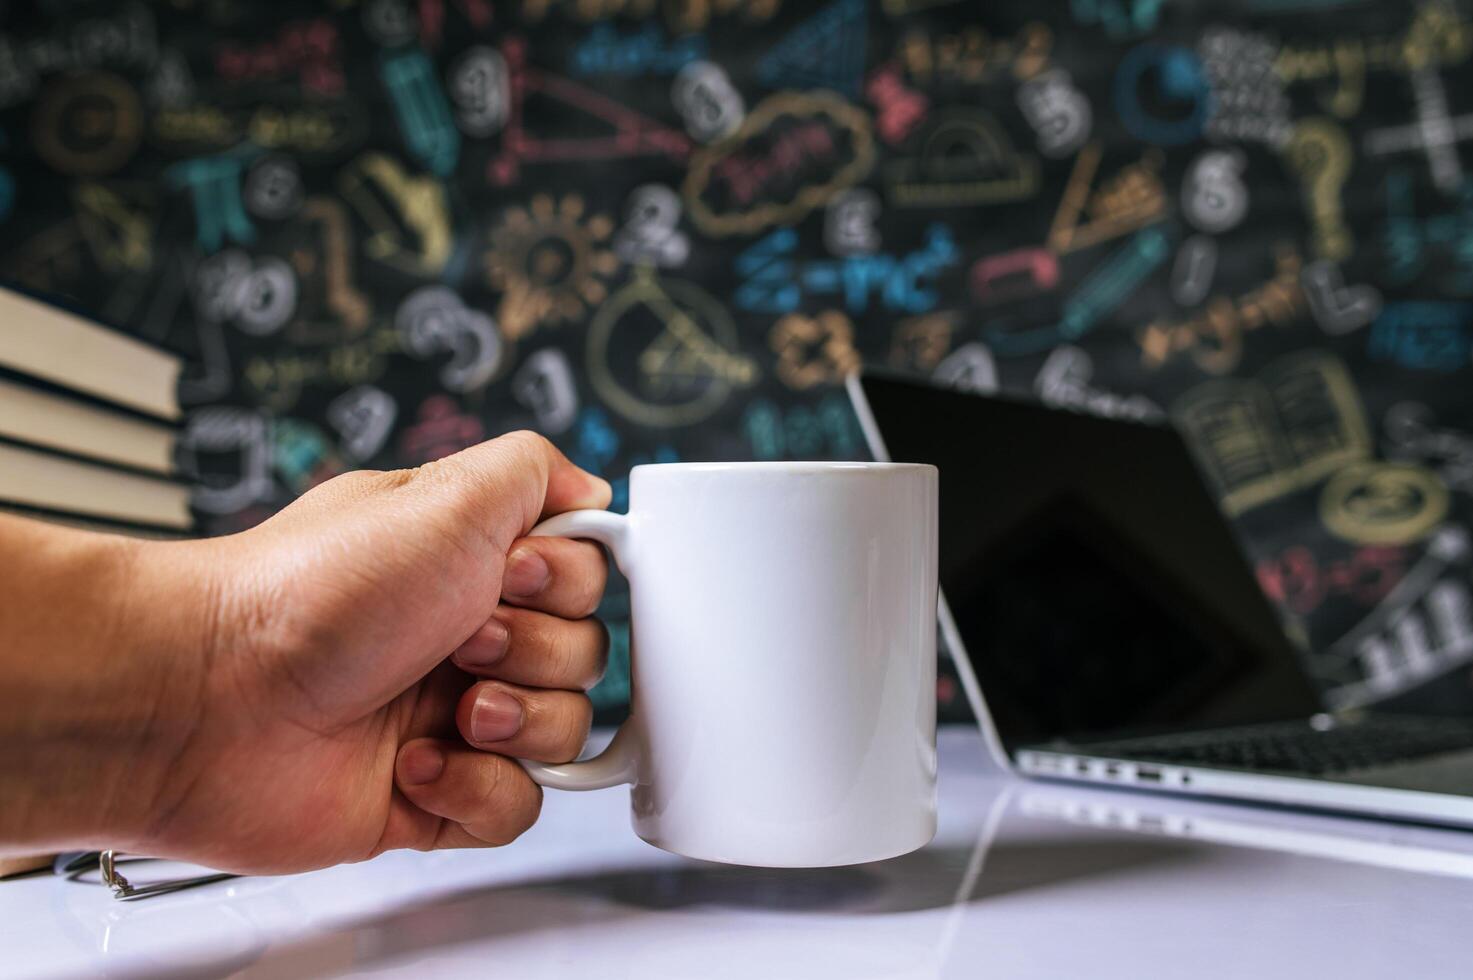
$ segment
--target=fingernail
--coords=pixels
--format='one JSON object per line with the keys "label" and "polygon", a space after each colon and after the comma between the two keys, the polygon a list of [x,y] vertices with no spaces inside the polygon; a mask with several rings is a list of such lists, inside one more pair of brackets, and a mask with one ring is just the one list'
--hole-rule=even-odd
{"label": "fingernail", "polygon": [[518,547],[509,554],[503,575],[502,591],[505,596],[523,598],[535,595],[545,587],[550,579],[550,570],[545,560],[533,549],[526,547]]}
{"label": "fingernail", "polygon": [[496,618],[492,618],[464,643],[456,653],[455,659],[463,665],[470,667],[488,667],[503,659],[509,645],[509,631],[507,626]]}
{"label": "fingernail", "polygon": [[407,748],[400,759],[399,772],[401,782],[410,785],[422,785],[432,782],[438,778],[445,767],[446,759],[442,750],[433,744],[424,743]]}
{"label": "fingernail", "polygon": [[485,687],[478,694],[470,714],[470,737],[475,742],[492,742],[504,740],[516,734],[522,724],[522,706],[516,698],[505,692],[495,688]]}

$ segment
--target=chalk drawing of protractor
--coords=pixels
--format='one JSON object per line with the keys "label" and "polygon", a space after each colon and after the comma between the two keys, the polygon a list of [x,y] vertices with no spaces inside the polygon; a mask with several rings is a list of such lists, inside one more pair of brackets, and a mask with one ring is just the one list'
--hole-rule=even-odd
{"label": "chalk drawing of protractor", "polygon": [[[659,281],[650,269],[642,266],[630,283],[618,291],[599,309],[589,327],[587,362],[592,385],[607,404],[632,422],[655,427],[687,426],[711,416],[725,401],[734,388],[752,384],[759,376],[755,361],[737,352],[739,335],[729,314],[717,301],[690,282]],[[640,333],[650,336],[641,345]],[[623,354],[637,350],[632,359]],[[619,364],[610,359],[619,353]]]}
{"label": "chalk drawing of protractor", "polygon": [[1018,153],[1005,132],[991,116],[977,109],[953,112],[937,120],[914,157],[897,161],[887,168],[886,179],[889,195],[896,206],[925,207],[944,205],[975,205],[1018,200],[1032,195],[1039,185],[1039,165],[1035,157]]}
{"label": "chalk drawing of protractor", "polygon": [[[1466,566],[1470,548],[1468,530],[1456,525],[1445,525],[1432,534],[1426,551],[1387,595],[1358,624],[1315,657],[1314,673],[1330,679],[1360,674],[1364,678],[1338,684],[1325,691],[1326,703],[1334,709],[1352,708],[1385,699],[1473,660],[1473,629],[1467,585],[1444,574]],[[1427,628],[1430,622],[1436,629],[1438,643],[1434,644]]]}

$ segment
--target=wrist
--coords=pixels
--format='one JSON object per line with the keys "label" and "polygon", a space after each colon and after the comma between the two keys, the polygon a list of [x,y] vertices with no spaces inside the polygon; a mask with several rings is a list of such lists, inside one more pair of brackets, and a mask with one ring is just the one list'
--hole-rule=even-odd
{"label": "wrist", "polygon": [[191,738],[203,707],[199,698],[212,629],[201,613],[200,589],[208,590],[208,578],[189,572],[197,543],[158,543],[27,524],[0,526],[0,550],[26,556],[11,567],[24,569],[24,577],[8,583],[13,599],[0,634],[15,646],[0,655],[7,680],[0,721],[0,849],[131,848],[146,837],[152,810],[168,793],[172,765]]}

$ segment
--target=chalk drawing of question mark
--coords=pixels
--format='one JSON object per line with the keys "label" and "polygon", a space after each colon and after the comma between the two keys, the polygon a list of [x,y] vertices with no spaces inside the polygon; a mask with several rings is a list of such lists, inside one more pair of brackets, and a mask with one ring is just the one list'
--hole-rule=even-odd
{"label": "chalk drawing of question mark", "polygon": [[1341,198],[1341,190],[1349,174],[1351,163],[1351,150],[1343,129],[1328,118],[1316,117],[1297,122],[1286,149],[1289,164],[1299,175],[1307,196],[1314,225],[1314,249],[1318,256],[1338,261],[1348,258],[1352,247],[1351,233],[1344,220]]}

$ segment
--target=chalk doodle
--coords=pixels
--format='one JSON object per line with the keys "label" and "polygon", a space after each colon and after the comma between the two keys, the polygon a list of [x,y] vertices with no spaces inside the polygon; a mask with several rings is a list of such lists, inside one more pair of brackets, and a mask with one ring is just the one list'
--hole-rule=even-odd
{"label": "chalk doodle", "polygon": [[248,245],[254,242],[256,233],[254,225],[245,210],[241,194],[241,178],[246,161],[241,154],[196,158],[173,165],[165,174],[172,185],[188,190],[193,201],[196,226],[196,241],[207,254],[216,251],[227,241]]}
{"label": "chalk doodle", "polygon": [[80,18],[67,16],[50,25],[40,24],[28,34],[9,31],[0,36],[0,106],[9,107],[34,96],[42,86],[43,76],[53,73],[67,74],[105,66],[120,69],[146,70],[160,59],[159,38],[153,13],[144,3],[117,3],[109,13]]}
{"label": "chalk doodle", "polygon": [[848,401],[842,394],[830,394],[813,406],[797,405],[783,410],[766,398],[754,400],[743,414],[741,427],[751,445],[754,459],[763,460],[830,458],[852,458],[862,446],[862,434]]}
{"label": "chalk doodle", "polygon": [[800,314],[789,314],[776,321],[769,335],[769,345],[777,358],[775,373],[784,384],[799,390],[840,383],[860,367],[860,357],[854,346],[853,325],[843,313],[830,310],[812,317]]}
{"label": "chalk doodle", "polygon": [[[1102,153],[1100,145],[1092,142],[1080,150],[1060,199],[1048,235],[1048,246],[1054,253],[1061,255],[1120,237],[1163,218],[1166,210],[1166,195],[1159,177],[1160,155],[1152,151],[1144,152],[1140,160],[1124,167],[1095,190],[1094,183]],[[1080,220],[1085,214],[1087,219],[1082,225]]]}
{"label": "chalk doodle", "polygon": [[512,390],[516,400],[533,411],[539,430],[550,435],[558,435],[568,430],[576,419],[579,407],[579,398],[571,364],[563,352],[554,348],[543,348],[527,357],[512,380]]}
{"label": "chalk doodle", "polygon": [[1380,294],[1374,287],[1364,284],[1353,286],[1346,285],[1341,272],[1334,264],[1326,261],[1319,261],[1307,265],[1300,276],[1303,292],[1316,321],[1327,335],[1341,335],[1354,331],[1373,321],[1381,310],[1382,302]]}
{"label": "chalk doodle", "polygon": [[1409,401],[1397,403],[1387,410],[1383,420],[1387,457],[1395,461],[1420,463],[1432,468],[1440,480],[1451,489],[1466,493],[1473,493],[1473,433],[1438,425],[1433,411],[1425,404]]}
{"label": "chalk doodle", "polygon": [[[1215,25],[1204,32],[1196,48],[1212,94],[1210,113],[1204,125],[1205,134],[1215,141],[1257,141],[1277,149],[1287,142],[1292,132],[1291,103],[1282,80],[1275,71],[1276,45],[1264,35]],[[1352,110],[1335,112],[1340,116],[1352,114]]]}
{"label": "chalk doodle", "polygon": [[258,148],[321,156],[333,153],[360,140],[368,126],[362,109],[343,101],[300,104],[277,102],[265,97],[241,105],[191,104],[159,109],[151,114],[149,120],[149,140],[152,145],[171,153],[201,154],[234,150],[246,141]]}
{"label": "chalk doodle", "polygon": [[297,300],[297,282],[291,267],[280,258],[268,257],[256,259],[237,249],[230,249],[214,255],[200,264],[196,281],[198,307],[204,315],[215,322],[230,323],[246,334],[257,336],[269,335],[283,328],[295,312]]}
{"label": "chalk doodle", "polygon": [[1372,325],[1366,350],[1373,359],[1393,362],[1410,369],[1451,372],[1468,366],[1473,349],[1473,304],[1407,301],[1387,304]]}
{"label": "chalk doodle", "polygon": [[1396,695],[1473,660],[1473,600],[1465,582],[1469,540],[1465,528],[1445,525],[1434,532],[1421,559],[1416,562],[1368,615],[1316,657],[1315,669],[1325,683],[1326,704],[1336,710],[1360,707]]}
{"label": "chalk doodle", "polygon": [[1082,25],[1102,27],[1111,38],[1134,38],[1148,33],[1157,26],[1165,0],[1070,0],[1070,11],[1074,19]]}
{"label": "chalk doodle", "polygon": [[998,377],[994,358],[986,345],[978,342],[970,342],[957,348],[938,363],[932,373],[932,378],[935,382],[954,389],[982,394],[990,394],[998,389]]}
{"label": "chalk doodle", "polygon": [[329,347],[274,356],[255,356],[246,361],[239,375],[243,389],[251,393],[259,404],[274,411],[287,411],[295,406],[307,386],[346,387],[378,382],[384,373],[389,355],[400,352],[399,336],[391,328],[369,331],[359,339]]}
{"label": "chalk doodle", "polygon": [[418,464],[442,458],[482,441],[486,432],[480,420],[461,411],[454,399],[447,395],[437,394],[425,399],[420,405],[414,422],[403,432],[399,449],[406,459],[414,460]]}
{"label": "chalk doodle", "polygon": [[304,199],[304,188],[300,170],[292,159],[278,155],[259,158],[249,169],[243,186],[243,199],[246,209],[258,218],[269,221],[286,219],[299,211]]}
{"label": "chalk doodle", "polygon": [[143,135],[143,111],[137,92],[119,76],[108,72],[89,72],[67,78],[44,92],[32,117],[31,140],[37,154],[57,171],[77,176],[103,176],[113,173],[130,160],[139,149]]}
{"label": "chalk doodle", "polygon": [[343,461],[338,458],[326,434],[314,424],[298,419],[287,418],[271,420],[271,451],[274,470],[293,494],[299,495],[345,471]]}
{"label": "chalk doodle", "polygon": [[888,362],[892,367],[931,373],[950,350],[959,318],[954,312],[941,312],[907,318],[898,322],[893,330]]}
{"label": "chalk doodle", "polygon": [[874,165],[875,145],[866,115],[831,94],[820,93],[780,93],[761,102],[732,136],[695,154],[681,191],[693,220],[708,235],[752,234],[772,225],[797,221],[836,194],[863,179]]}
{"label": "chalk doodle", "polygon": [[1059,279],[1058,259],[1051,251],[1040,248],[1026,248],[999,255],[988,256],[977,260],[969,273],[974,300],[980,304],[998,304],[1050,291],[1057,286]]}
{"label": "chalk doodle", "polygon": [[1407,548],[1393,546],[1361,546],[1339,560],[1322,560],[1308,547],[1295,545],[1270,558],[1257,562],[1255,571],[1261,587],[1267,596],[1299,615],[1310,615],[1328,599],[1349,598],[1362,605],[1374,605],[1386,597],[1407,571]]}
{"label": "chalk doodle", "polygon": [[1473,113],[1454,118],[1450,116],[1446,91],[1439,74],[1433,68],[1422,68],[1410,74],[1417,120],[1408,125],[1375,129],[1365,135],[1363,144],[1366,155],[1374,157],[1419,149],[1425,156],[1434,186],[1445,192],[1455,191],[1463,184],[1464,176],[1457,148],[1457,143],[1473,139]]}
{"label": "chalk doodle", "polygon": [[1449,492],[1436,474],[1423,467],[1410,463],[1368,461],[1350,465],[1336,472],[1322,490],[1319,503],[1321,521],[1332,534],[1357,544],[1409,544],[1425,537],[1448,516]]}
{"label": "chalk doodle", "polygon": [[732,296],[735,306],[752,312],[781,313],[797,310],[805,296],[842,296],[849,311],[858,314],[871,308],[878,295],[878,305],[887,310],[915,313],[928,311],[936,305],[935,280],[945,269],[957,263],[957,248],[946,226],[938,223],[928,226],[923,247],[904,255],[852,255],[839,259],[794,261],[798,240],[792,229],[782,228],[768,234],[736,257],[736,271],[742,279]]}
{"label": "chalk doodle", "polygon": [[667,268],[678,267],[684,264],[690,252],[690,238],[678,228],[683,209],[679,196],[670,188],[661,184],[644,184],[632,191],[625,207],[625,222],[614,239],[614,251],[624,262],[635,265],[646,264]]}
{"label": "chalk doodle", "polygon": [[885,170],[888,197],[900,207],[929,207],[989,204],[1016,200],[1032,196],[1038,187],[1039,167],[1036,157],[1018,153],[1008,135],[992,116],[980,110],[960,109],[934,115],[921,134],[919,149],[914,156],[894,161]]}
{"label": "chalk doodle", "polygon": [[[686,136],[575,81],[529,67],[525,42],[519,38],[503,41],[500,53],[506,68],[508,96],[499,154],[488,164],[488,179],[503,186],[517,180],[522,164],[562,161],[613,160],[659,154],[683,161],[691,148]],[[525,128],[525,100],[533,96],[563,109],[559,116],[581,118],[596,125],[600,135],[536,135]]]}
{"label": "chalk doodle", "polygon": [[690,283],[660,280],[647,268],[637,270],[632,281],[603,302],[591,321],[587,341],[587,367],[593,387],[610,407],[635,423],[657,427],[689,425],[711,416],[736,388],[752,385],[758,377],[757,367],[740,349],[736,328],[728,312],[707,293]]}
{"label": "chalk doodle", "polygon": [[606,282],[620,266],[618,255],[609,247],[614,222],[603,214],[586,215],[582,197],[570,194],[557,201],[549,195],[537,195],[527,207],[509,207],[493,232],[485,263],[489,282],[503,293],[496,318],[504,335],[511,340],[520,339],[541,323],[555,324],[579,318],[586,308],[597,307],[608,296]]}
{"label": "chalk doodle", "polygon": [[1213,150],[1202,154],[1194,160],[1183,183],[1181,207],[1184,217],[1199,230],[1212,234],[1220,234],[1238,225],[1248,212],[1249,190],[1241,178],[1245,163],[1242,152]]}
{"label": "chalk doodle", "polygon": [[727,136],[738,130],[745,118],[746,112],[745,102],[721,66],[705,61],[698,61],[686,65],[676,76],[672,86],[672,101],[683,120],[687,132],[699,143],[710,143]]}
{"label": "chalk doodle", "polygon": [[452,224],[444,187],[435,177],[409,174],[395,159],[383,154],[369,153],[356,159],[340,172],[338,184],[344,198],[368,227],[369,233],[363,242],[364,251],[369,257],[414,274],[434,277],[442,273],[450,259],[454,245]]}
{"label": "chalk doodle", "polygon": [[1018,80],[1027,80],[1046,68],[1053,53],[1054,34],[1046,24],[1031,22],[1021,27],[1013,37],[997,37],[978,25],[969,26],[956,33],[938,33],[917,28],[907,31],[902,37],[897,49],[898,60],[912,80],[926,85],[944,82],[978,84],[1009,75]]}
{"label": "chalk doodle", "polygon": [[[1169,419],[1190,443],[1323,688],[1352,705],[1413,692],[1397,704],[1473,711],[1473,547],[1443,547],[1473,527],[1473,157],[1473,14],[1461,0],[1255,0],[1223,5],[1147,0],[1080,0],[1027,6],[929,0],[335,0],[309,8],[209,0],[48,2],[14,10],[0,33],[0,277],[181,355],[180,477],[202,486],[198,531],[231,534],[261,522],[307,488],[348,467],[410,467],[498,433],[532,427],[610,483],[621,507],[632,465],[679,460],[866,458],[867,450],[839,383],[853,369],[879,365],[941,385],[1122,419]],[[627,639],[628,593],[616,580],[606,612]],[[629,690],[613,669],[598,698],[611,709]]]}
{"label": "chalk doodle", "polygon": [[440,379],[446,389],[455,392],[473,391],[484,387],[496,373],[503,361],[503,344],[495,324],[486,313],[468,308],[458,294],[445,286],[425,286],[410,294],[396,312],[395,321],[403,349],[418,357],[427,358],[446,352],[450,354],[449,362],[441,369]]}
{"label": "chalk doodle", "polygon": [[800,24],[765,53],[757,65],[757,77],[771,88],[830,89],[851,97],[857,97],[863,71],[867,38],[867,13],[865,0],[832,0],[827,7]]}
{"label": "chalk doodle", "polygon": [[1172,297],[1179,306],[1194,307],[1201,303],[1211,288],[1216,271],[1218,248],[1215,239],[1205,235],[1193,235],[1183,242],[1179,248],[1173,264],[1172,279]]}
{"label": "chalk doodle", "polygon": [[460,148],[460,134],[453,121],[445,93],[428,58],[421,52],[407,50],[384,55],[380,66],[384,84],[389,92],[400,129],[412,154],[434,174],[444,178],[453,172],[458,161]]}
{"label": "chalk doodle", "polygon": [[276,38],[262,43],[249,45],[230,40],[219,43],[214,52],[214,71],[220,79],[231,83],[280,81],[295,78],[305,90],[326,96],[340,95],[346,85],[337,28],[331,20],[318,19],[289,23],[280,29]]}
{"label": "chalk doodle", "polygon": [[145,272],[152,268],[154,262],[153,233],[158,203],[154,188],[117,182],[85,181],[75,185],[72,197],[78,227],[99,266],[107,273]]}
{"label": "chalk doodle", "polygon": [[455,107],[455,122],[470,137],[483,138],[499,132],[506,122],[510,113],[511,83],[507,63],[498,50],[482,45],[468,48],[449,69],[446,86],[448,96]]}
{"label": "chalk doodle", "polygon": [[930,101],[926,96],[904,84],[900,69],[896,63],[890,61],[872,72],[865,85],[865,97],[874,105],[876,112],[875,128],[880,139],[891,146],[900,145],[926,117],[930,108]]}
{"label": "chalk doodle", "polygon": [[1415,204],[1412,179],[1406,171],[1397,169],[1385,176],[1386,223],[1381,242],[1389,265],[1385,273],[1394,284],[1407,284],[1430,272],[1434,273],[1438,286],[1445,291],[1460,295],[1473,293],[1473,184],[1464,183],[1454,195],[1455,209],[1423,218],[1418,215]]}
{"label": "chalk doodle", "polygon": [[878,195],[868,188],[855,188],[840,193],[830,200],[825,208],[824,233],[825,245],[832,254],[840,256],[867,255],[878,251],[881,243],[875,224],[881,213],[881,203]]}
{"label": "chalk doodle", "polygon": [[571,67],[574,74],[586,76],[596,75],[629,76],[674,74],[691,62],[702,59],[706,52],[706,40],[702,35],[692,34],[668,39],[657,25],[648,24],[632,34],[620,35],[610,24],[598,24],[572,52]]}
{"label": "chalk doodle", "polygon": [[1078,150],[1089,137],[1093,119],[1091,106],[1086,96],[1073,83],[1068,73],[1061,69],[1053,69],[1035,76],[1019,86],[1017,98],[1020,110],[1037,135],[1039,151],[1046,157],[1064,157]]}
{"label": "chalk doodle", "polygon": [[1351,169],[1352,156],[1349,143],[1341,127],[1329,119],[1318,117],[1299,121],[1285,149],[1289,164],[1299,173],[1315,227],[1314,248],[1319,257],[1341,262],[1349,256],[1353,245],[1353,236],[1344,219],[1341,191]]}
{"label": "chalk doodle", "polygon": [[1179,321],[1153,320],[1137,333],[1142,365],[1149,369],[1158,369],[1180,353],[1188,353],[1199,368],[1210,373],[1223,374],[1235,369],[1242,359],[1245,335],[1268,326],[1286,327],[1293,323],[1305,307],[1305,295],[1300,283],[1301,259],[1292,248],[1281,246],[1275,256],[1275,272],[1263,284],[1235,298],[1213,296],[1199,313]]}
{"label": "chalk doodle", "polygon": [[308,199],[302,207],[300,217],[303,233],[300,243],[291,251],[290,260],[299,280],[299,303],[295,323],[288,329],[293,337],[307,342],[329,342],[357,336],[367,329],[372,313],[370,300],[358,287],[354,279],[351,234],[346,208],[335,199],[323,196]]}
{"label": "chalk doodle", "polygon": [[1096,387],[1091,382],[1094,372],[1093,360],[1087,352],[1079,348],[1065,345],[1055,348],[1040,369],[1034,383],[1034,390],[1044,404],[1107,417],[1140,420],[1163,418],[1166,414],[1159,405],[1143,395],[1122,396]]}
{"label": "chalk doodle", "polygon": [[1147,228],[1137,233],[1135,237],[1092,272],[1064,302],[1060,319],[1053,325],[1018,328],[996,321],[983,329],[983,338],[995,352],[1004,356],[1016,356],[1040,352],[1067,341],[1077,340],[1098,326],[1102,319],[1122,304],[1169,257],[1170,239],[1168,233],[1158,228]]}
{"label": "chalk doodle", "polygon": [[1148,43],[1132,48],[1119,63],[1114,80],[1114,97],[1116,110],[1122,122],[1131,135],[1144,142],[1162,146],[1180,145],[1196,139],[1203,129],[1212,107],[1213,94],[1201,61],[1193,51],[1185,47]]}
{"label": "chalk doodle", "polygon": [[1172,406],[1171,415],[1188,438],[1228,514],[1237,515],[1318,481],[1350,464],[1368,459],[1372,446],[1363,409],[1345,365],[1333,355],[1317,350],[1277,358],[1253,379],[1210,380],[1186,393]]}
{"label": "chalk doodle", "polygon": [[396,419],[398,408],[394,399],[380,388],[365,384],[349,389],[338,396],[329,404],[326,416],[330,425],[339,433],[344,454],[358,463],[372,459],[386,443]]}
{"label": "chalk doodle", "polygon": [[179,464],[182,473],[194,482],[190,503],[193,507],[210,514],[230,514],[272,497],[274,488],[271,473],[271,447],[266,419],[252,410],[226,406],[213,406],[192,412],[180,436]]}

